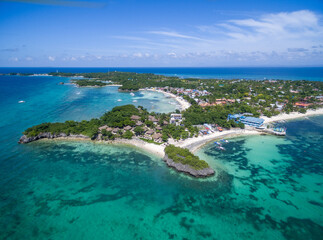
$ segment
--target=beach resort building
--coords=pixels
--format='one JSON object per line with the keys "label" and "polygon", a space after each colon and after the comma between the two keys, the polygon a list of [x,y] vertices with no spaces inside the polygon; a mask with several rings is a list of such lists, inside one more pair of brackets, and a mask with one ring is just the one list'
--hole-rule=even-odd
{"label": "beach resort building", "polygon": [[264,123],[264,119],[247,116],[242,115],[244,114],[229,114],[227,120],[231,120],[231,119],[235,121],[236,122],[240,122],[246,125],[254,127],[259,127]]}
{"label": "beach resort building", "polygon": [[182,114],[171,114],[170,119],[170,124],[174,124],[178,125],[182,122],[183,118],[182,119]]}

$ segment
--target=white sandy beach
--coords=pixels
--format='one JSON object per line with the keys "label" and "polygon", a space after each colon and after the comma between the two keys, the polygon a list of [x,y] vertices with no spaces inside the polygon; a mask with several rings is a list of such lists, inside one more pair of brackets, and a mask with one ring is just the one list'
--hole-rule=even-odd
{"label": "white sandy beach", "polygon": [[254,130],[240,129],[233,129],[229,130],[226,130],[222,132],[215,132],[210,134],[187,139],[180,141],[171,143],[176,146],[189,149],[193,153],[201,147],[209,142],[219,138],[224,138],[241,136],[250,135],[258,135],[263,134],[262,132]]}
{"label": "white sandy beach", "polygon": [[158,92],[175,99],[180,105],[180,110],[182,111],[187,109],[192,105],[189,102],[171,93],[165,92],[160,90],[150,89],[139,89],[142,91],[151,91]]}
{"label": "white sandy beach", "polygon": [[288,114],[284,113],[276,116],[274,116],[270,118],[263,116],[265,117],[261,117],[266,121],[263,123],[269,123],[277,121],[288,120],[305,117],[317,115],[319,115],[323,114],[323,108],[319,108],[321,109],[313,110],[306,110],[308,111],[304,114],[297,112],[293,112]]}
{"label": "white sandy beach", "polygon": [[120,139],[114,140],[108,143],[115,144],[120,144],[131,145],[149,152],[163,158],[165,154],[164,151],[165,146],[163,145],[159,145],[151,143],[148,143],[139,139],[135,138],[131,139]]}

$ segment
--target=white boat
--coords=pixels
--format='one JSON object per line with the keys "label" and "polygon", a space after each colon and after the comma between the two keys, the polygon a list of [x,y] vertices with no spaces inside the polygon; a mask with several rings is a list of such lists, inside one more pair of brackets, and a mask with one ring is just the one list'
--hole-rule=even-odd
{"label": "white boat", "polygon": [[123,100],[119,99],[116,101],[120,102]]}
{"label": "white boat", "polygon": [[133,100],[134,103],[138,101],[137,100]]}
{"label": "white boat", "polygon": [[19,101],[17,102],[19,103],[25,103],[25,101],[21,100]]}
{"label": "white boat", "polygon": [[131,96],[135,96],[135,94],[134,93],[130,93]]}
{"label": "white boat", "polygon": [[220,146],[216,147],[220,150],[224,151],[226,149],[224,147]]}

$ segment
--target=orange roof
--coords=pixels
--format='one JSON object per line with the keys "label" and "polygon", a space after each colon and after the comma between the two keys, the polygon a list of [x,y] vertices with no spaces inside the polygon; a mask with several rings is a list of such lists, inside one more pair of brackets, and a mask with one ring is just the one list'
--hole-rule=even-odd
{"label": "orange roof", "polygon": [[296,101],[295,106],[307,107],[313,104],[309,103],[305,103],[297,102]]}

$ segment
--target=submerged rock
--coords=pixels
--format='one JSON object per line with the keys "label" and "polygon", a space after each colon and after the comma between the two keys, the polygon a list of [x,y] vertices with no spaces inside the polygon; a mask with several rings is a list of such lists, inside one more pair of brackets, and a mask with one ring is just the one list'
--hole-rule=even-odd
{"label": "submerged rock", "polygon": [[185,165],[181,163],[178,163],[174,162],[171,158],[170,159],[166,153],[163,159],[169,167],[171,167],[177,170],[177,171],[186,173],[191,175],[195,177],[205,177],[209,176],[214,175],[215,171],[211,168],[206,168],[199,170],[194,169],[188,165]]}

